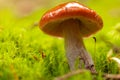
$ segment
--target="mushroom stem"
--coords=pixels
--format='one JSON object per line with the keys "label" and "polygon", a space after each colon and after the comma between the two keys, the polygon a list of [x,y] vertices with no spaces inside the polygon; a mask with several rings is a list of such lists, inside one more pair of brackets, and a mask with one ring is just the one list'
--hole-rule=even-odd
{"label": "mushroom stem", "polygon": [[66,51],[67,55],[66,53],[68,60],[68,64],[69,62],[70,68],[71,70],[75,70],[75,63],[78,58],[80,58],[80,62],[79,64],[81,67],[83,62],[84,62],[85,68],[90,70],[90,71],[94,73],[95,71],[96,73],[95,67],[94,69],[94,64],[91,57],[86,50],[83,42],[82,36],[80,32],[80,28],[79,28],[80,26],[79,21],[75,19],[70,19],[65,21],[60,25],[65,28],[63,28],[63,33],[65,41],[65,45]]}

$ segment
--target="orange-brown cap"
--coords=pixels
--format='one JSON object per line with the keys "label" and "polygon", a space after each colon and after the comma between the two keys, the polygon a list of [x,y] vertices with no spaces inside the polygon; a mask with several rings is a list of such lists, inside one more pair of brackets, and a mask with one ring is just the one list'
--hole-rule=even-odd
{"label": "orange-brown cap", "polygon": [[57,6],[54,8],[53,8],[44,14],[40,21],[40,24],[39,22],[41,30],[50,35],[61,37],[64,35],[62,35],[63,33],[63,27],[60,27],[60,24],[64,21],[70,19],[78,19],[80,22],[80,31],[83,37],[89,36],[90,35],[96,32],[102,28],[103,26],[103,22],[100,16],[98,14],[97,15],[95,11],[90,9],[85,6],[80,4],[81,3],[75,2],[69,2],[67,3],[61,4]]}

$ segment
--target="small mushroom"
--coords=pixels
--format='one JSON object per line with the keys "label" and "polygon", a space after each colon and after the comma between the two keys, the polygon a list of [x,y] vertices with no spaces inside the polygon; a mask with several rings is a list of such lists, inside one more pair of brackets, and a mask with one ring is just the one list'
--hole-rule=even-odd
{"label": "small mushroom", "polygon": [[[67,2],[69,3],[64,3],[59,5],[54,8],[53,8],[45,13],[42,17],[39,24],[40,25],[40,29],[47,34],[58,37],[63,37],[65,41],[66,57],[67,55],[68,62],[71,70],[75,70],[75,65],[76,59],[80,58],[80,62],[83,62],[84,62],[85,68],[91,71],[92,72],[96,72],[93,61],[90,55],[86,50],[86,49],[83,42],[83,37],[87,37],[95,33],[103,27],[103,22],[101,18],[95,11],[90,9],[83,5],[77,2]],[[80,64],[82,63],[78,63]]]}

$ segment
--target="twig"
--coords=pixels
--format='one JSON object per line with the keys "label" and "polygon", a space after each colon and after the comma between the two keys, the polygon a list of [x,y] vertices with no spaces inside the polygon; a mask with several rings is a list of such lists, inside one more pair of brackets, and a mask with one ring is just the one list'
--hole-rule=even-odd
{"label": "twig", "polygon": [[[79,74],[81,74],[87,72],[89,70],[85,70],[83,69],[81,70],[73,71],[66,74],[62,76],[55,78],[55,80],[65,80],[72,76]],[[95,72],[95,74],[96,74],[96,73]]]}
{"label": "twig", "polygon": [[[82,74],[86,72],[87,71],[89,70],[87,70],[81,69],[83,70],[78,70],[70,72],[62,76],[56,77],[55,80],[66,80],[71,77],[78,74]],[[120,74],[104,74],[100,76],[102,77],[106,80],[120,80]],[[90,73],[93,75],[99,75],[96,73]]]}
{"label": "twig", "polygon": [[103,76],[105,79],[106,80],[120,80],[120,74],[104,74]]}

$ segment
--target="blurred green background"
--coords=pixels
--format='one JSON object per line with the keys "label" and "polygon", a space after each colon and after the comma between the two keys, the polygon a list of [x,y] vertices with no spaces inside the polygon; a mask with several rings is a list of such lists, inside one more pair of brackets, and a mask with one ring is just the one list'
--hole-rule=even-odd
{"label": "blurred green background", "polygon": [[[63,39],[54,37],[47,35],[40,30],[38,26],[39,21],[44,13],[51,8],[61,3],[68,2],[73,0],[0,0],[0,80],[53,80],[55,77],[63,75],[69,72],[69,67],[65,56],[64,45],[64,41]],[[100,73],[99,75],[95,77],[95,80],[103,80],[103,78],[100,74],[107,73],[114,74],[118,74],[120,70],[119,64],[117,63],[120,63],[116,61],[111,57],[115,57],[119,59],[120,45],[120,0],[74,0],[79,2],[85,5],[94,10],[102,17],[104,24],[103,29],[97,33],[89,37],[84,39],[85,44],[87,49],[91,54],[95,63],[95,66],[98,73]],[[79,75],[74,76],[68,79],[69,80],[93,80],[92,74],[91,76],[89,72],[86,72],[86,73]],[[91,37],[96,37],[97,42],[95,43],[94,39]],[[111,49],[114,52],[110,52]]]}

